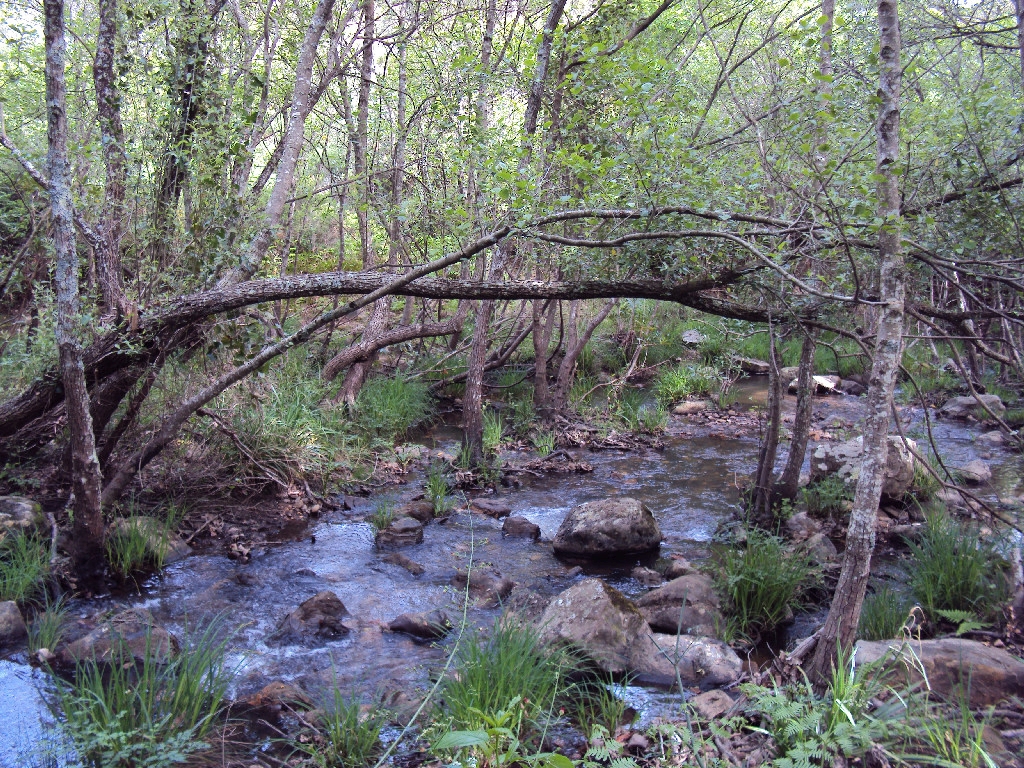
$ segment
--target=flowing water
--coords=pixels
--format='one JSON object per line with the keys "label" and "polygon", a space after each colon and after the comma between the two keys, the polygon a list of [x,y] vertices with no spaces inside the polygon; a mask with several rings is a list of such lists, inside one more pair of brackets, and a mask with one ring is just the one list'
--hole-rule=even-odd
{"label": "flowing water", "polygon": [[[180,635],[217,618],[237,631],[230,647],[239,672],[235,695],[245,695],[276,679],[295,683],[318,696],[332,683],[366,699],[379,692],[424,690],[454,641],[432,646],[386,630],[386,624],[400,614],[442,608],[456,621],[462,614],[462,593],[448,585],[458,569],[493,567],[520,586],[543,595],[554,595],[586,575],[597,575],[634,597],[646,590],[629,575],[637,560],[577,572],[553,555],[549,542],[568,510],[581,502],[625,494],[642,500],[653,510],[665,537],[660,555],[679,554],[698,561],[707,557],[718,524],[733,518],[739,497],[735,482],[753,473],[758,445],[754,437],[727,439],[683,435],[675,422],[662,450],[580,452],[594,472],[527,478],[521,488],[501,494],[501,500],[542,528],[542,542],[503,538],[499,522],[464,510],[425,528],[424,542],[400,551],[427,569],[419,577],[385,561],[375,548],[373,527],[365,521],[378,499],[355,500],[354,510],[332,513],[311,525],[300,537],[253,552],[247,564],[216,555],[193,555],[143,585],[140,596],[77,601],[71,615],[81,621],[105,611],[134,606],[149,608],[158,622]],[[24,743],[38,740],[40,677],[26,666],[0,662],[0,724],[0,765],[7,765]],[[350,612],[348,635],[315,648],[267,643],[281,618],[321,589],[335,591]],[[934,426],[935,436],[953,466],[985,454],[996,472],[995,488],[1001,497],[1019,494],[1020,459],[1000,449],[979,449],[972,429],[943,421]],[[830,398],[816,406],[835,426],[854,422],[857,414],[853,398]],[[465,614],[469,629],[491,625],[498,609],[469,605]],[[738,408],[763,400],[763,383],[753,379],[739,385]],[[633,688],[628,695],[635,706],[653,711],[664,705],[657,694]],[[458,435],[441,427],[428,442],[429,449],[453,451]],[[422,491],[423,476],[416,474],[391,497],[397,504]],[[920,433],[919,416],[907,428],[912,437]]]}

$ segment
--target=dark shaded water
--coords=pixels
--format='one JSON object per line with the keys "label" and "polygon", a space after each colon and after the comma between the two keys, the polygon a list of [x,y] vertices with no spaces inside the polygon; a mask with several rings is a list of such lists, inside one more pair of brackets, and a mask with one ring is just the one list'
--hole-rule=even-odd
{"label": "dark shaded water", "polygon": [[[503,538],[499,522],[478,514],[456,512],[447,523],[426,526],[424,543],[401,550],[403,554],[427,567],[424,575],[414,576],[398,566],[385,563],[373,543],[373,527],[360,519],[369,514],[377,500],[367,499],[350,512],[333,514],[315,524],[299,539],[254,552],[246,565],[220,556],[192,556],[144,585],[141,597],[84,601],[74,605],[73,615],[83,617],[132,605],[148,608],[170,630],[183,634],[218,617],[237,630],[231,652],[240,672],[235,694],[246,694],[275,679],[298,683],[316,696],[334,681],[345,690],[366,698],[387,690],[411,691],[425,687],[453,640],[438,648],[386,630],[386,623],[401,613],[443,608],[456,620],[462,613],[461,594],[448,585],[457,568],[492,566],[521,586],[545,595],[558,593],[572,582],[569,565],[554,557],[549,544]],[[732,517],[739,499],[735,481],[753,472],[758,444],[754,438],[720,439],[668,435],[664,449],[637,453],[583,452],[582,457],[595,467],[592,473],[529,478],[523,487],[501,497],[519,514],[538,524],[549,540],[570,508],[585,501],[618,495],[633,495],[653,509],[664,534],[663,556],[677,553],[698,561],[706,557],[717,526]],[[0,765],[16,765],[11,756],[39,738],[38,675],[23,665],[0,664]],[[285,614],[320,590],[334,590],[350,612],[350,635],[317,648],[267,645],[267,639]],[[996,470],[996,489],[1000,496],[1019,495],[1019,459],[999,449],[979,448],[974,441],[976,432],[945,422],[934,426],[935,435],[952,465],[985,455]],[[634,561],[593,571],[631,596],[646,591],[628,575]],[[816,407],[838,426],[858,417],[851,398],[831,398]],[[627,694],[633,704],[652,712],[665,707],[664,695],[632,688]],[[466,613],[469,628],[490,626],[498,610],[470,605]],[[762,382],[741,382],[738,394],[741,407],[764,397]],[[415,476],[392,496],[398,503],[421,491],[422,477]],[[456,434],[440,429],[431,450],[452,450]],[[916,421],[907,428],[910,436],[919,437]]]}

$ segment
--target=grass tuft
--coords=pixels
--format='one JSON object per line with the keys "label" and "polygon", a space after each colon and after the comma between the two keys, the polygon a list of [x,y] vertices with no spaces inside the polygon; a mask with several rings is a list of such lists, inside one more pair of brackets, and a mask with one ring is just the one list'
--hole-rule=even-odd
{"label": "grass tuft", "polygon": [[36,599],[43,592],[45,580],[49,574],[49,553],[45,542],[30,534],[19,532],[13,534],[9,533],[0,537],[0,601],[13,601],[24,604]]}
{"label": "grass tuft", "polygon": [[365,713],[357,698],[346,699],[336,685],[333,690],[333,705],[320,719],[322,726],[322,737],[311,743],[295,741],[294,746],[310,757],[312,764],[321,768],[358,768],[371,765],[381,750],[380,733],[389,716],[387,712],[379,706],[373,705]]}
{"label": "grass tuft", "polygon": [[891,590],[886,586],[866,597],[862,609],[857,634],[857,638],[872,641],[893,639],[899,637],[908,617],[910,607],[906,598]]}
{"label": "grass tuft", "polygon": [[428,419],[433,411],[433,402],[426,383],[419,380],[399,378],[376,378],[366,383],[358,395],[355,410],[357,425],[364,431],[386,440],[393,440],[406,434],[410,429]]}
{"label": "grass tuft", "polygon": [[655,384],[655,392],[659,400],[666,406],[692,395],[705,396],[712,396],[721,386],[722,380],[718,369],[709,365],[682,364],[675,367],[662,371],[657,378]]}

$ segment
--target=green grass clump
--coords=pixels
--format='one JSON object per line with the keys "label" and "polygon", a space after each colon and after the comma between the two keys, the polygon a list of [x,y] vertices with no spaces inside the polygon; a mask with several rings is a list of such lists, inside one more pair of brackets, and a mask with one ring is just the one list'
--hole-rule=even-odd
{"label": "green grass clump", "polygon": [[533,446],[540,457],[544,457],[549,455],[555,450],[556,440],[554,433],[547,431],[537,432],[532,439]]}
{"label": "green grass clump", "polygon": [[707,365],[682,364],[661,372],[655,382],[655,391],[658,398],[663,404],[668,405],[692,395],[709,396],[716,392],[721,385],[721,376],[718,369]]}
{"label": "green grass clump", "polygon": [[161,768],[186,762],[188,756],[208,747],[203,740],[218,722],[233,673],[224,662],[227,639],[218,639],[218,627],[215,623],[168,661],[155,658],[155,653],[147,652],[141,661],[134,660],[131,651],[124,647],[115,650],[109,664],[90,660],[78,664],[71,684],[55,677],[66,730],[82,763],[91,768]]}
{"label": "green grass clump", "polygon": [[333,692],[333,703],[329,710],[320,718],[322,738],[313,743],[297,741],[293,742],[296,748],[310,757],[312,764],[321,768],[361,768],[372,764],[381,751],[380,732],[390,716],[381,706],[373,706],[364,712],[357,698],[346,699],[335,685]]}
{"label": "green grass clump", "polygon": [[0,601],[15,601],[21,604],[30,602],[42,593],[45,580],[49,574],[49,552],[45,542],[30,534],[20,532],[4,534],[0,541]]}
{"label": "green grass clump", "polygon": [[719,567],[713,575],[724,598],[729,625],[726,629],[729,634],[755,640],[762,632],[769,631],[785,620],[792,610],[800,606],[802,597],[811,583],[814,572],[813,566],[807,557],[801,553],[788,551],[782,539],[760,531],[749,531],[745,546],[723,550],[717,558]]}
{"label": "green grass clump", "polygon": [[567,652],[543,648],[536,629],[511,621],[498,619],[489,634],[478,633],[460,645],[454,670],[442,681],[440,690],[445,709],[451,718],[453,728],[475,729],[481,726],[481,713],[492,716],[504,710],[512,699],[521,697],[527,720],[535,720],[551,709],[567,690],[567,676],[577,665]]}
{"label": "green grass clump", "polygon": [[422,381],[398,377],[372,379],[362,389],[357,397],[355,411],[356,421],[361,430],[386,440],[391,440],[404,435],[413,427],[429,418],[432,412],[433,404],[427,385]]}
{"label": "green grass clump", "polygon": [[[570,698],[575,705],[574,716],[583,734],[593,733],[595,725],[602,727],[613,734],[617,727],[623,724],[628,706],[625,700],[615,695],[616,682],[610,677],[603,679],[592,679],[575,685],[571,691]],[[627,686],[631,683],[628,677],[618,685]]]}
{"label": "green grass clump", "polygon": [[853,500],[855,488],[852,484],[848,484],[839,476],[834,474],[823,478],[801,490],[801,495],[810,515],[825,516],[838,515],[845,511],[848,503]]}
{"label": "green grass clump", "polygon": [[148,569],[162,570],[169,548],[170,538],[178,520],[173,515],[162,521],[149,516],[133,516],[122,520],[107,537],[104,545],[108,562],[115,573],[122,578],[127,578],[140,571]]}
{"label": "green grass clump", "polygon": [[483,416],[483,448],[486,455],[495,455],[500,449],[503,442],[505,425],[501,414],[495,411],[489,409],[484,411]]}
{"label": "green grass clump", "polygon": [[872,641],[898,638],[907,620],[910,607],[906,598],[891,590],[887,586],[865,597],[857,632],[857,638]]}
{"label": "green grass clump", "polygon": [[451,483],[442,466],[433,462],[428,469],[425,491],[426,499],[432,504],[434,516],[443,516],[449,512],[455,504],[451,496]]}
{"label": "green grass clump", "polygon": [[944,514],[931,514],[926,519],[926,523],[917,541],[906,540],[914,561],[909,573],[912,593],[932,622],[941,616],[940,611],[969,611],[981,619],[994,618],[1008,597],[1008,587],[1005,572],[1006,564],[992,545],[982,539],[976,528],[961,523]]}
{"label": "green grass clump", "polygon": [[373,513],[367,520],[375,530],[380,531],[386,529],[395,520],[394,503],[390,500],[380,500],[375,504]]}
{"label": "green grass clump", "polygon": [[66,633],[68,606],[63,596],[52,602],[46,599],[41,611],[36,614],[28,626],[28,644],[29,650],[32,654],[42,648],[53,650],[61,643]]}

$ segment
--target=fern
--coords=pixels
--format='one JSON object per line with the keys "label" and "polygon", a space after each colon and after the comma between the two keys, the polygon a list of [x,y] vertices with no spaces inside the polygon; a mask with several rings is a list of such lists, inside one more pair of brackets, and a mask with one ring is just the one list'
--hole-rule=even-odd
{"label": "fern", "polygon": [[966,633],[982,629],[987,623],[980,621],[978,617],[971,611],[966,610],[940,609],[935,612],[942,618],[950,622],[958,625],[955,633],[958,637]]}

